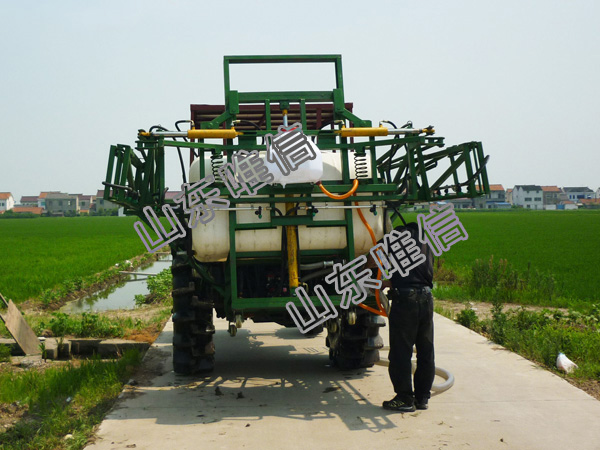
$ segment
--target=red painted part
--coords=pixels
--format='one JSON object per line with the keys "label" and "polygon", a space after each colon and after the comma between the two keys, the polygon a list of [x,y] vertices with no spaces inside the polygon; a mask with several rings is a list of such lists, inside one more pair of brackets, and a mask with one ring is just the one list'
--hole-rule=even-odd
{"label": "red painted part", "polygon": [[[329,103],[306,103],[307,125],[307,129],[314,130],[318,130],[325,124],[333,119],[333,104]],[[191,118],[198,128],[201,122],[213,120],[225,111],[225,106],[221,105],[191,104]],[[256,123],[264,130],[266,121],[265,114],[265,106],[261,104],[254,105],[239,105],[240,112],[236,115],[236,119],[241,120],[247,120]],[[270,106],[271,112],[271,118],[272,130],[276,131],[278,126],[283,125],[283,116],[278,104],[274,104]],[[292,124],[296,122],[300,122],[300,104],[291,104],[288,110],[288,123]],[[241,131],[256,129],[248,124],[240,123],[242,124],[236,125],[236,129]],[[348,111],[352,112],[353,103],[345,103],[345,107]]]}
{"label": "red painted part", "polygon": [[[307,129],[312,130],[318,130],[325,124],[333,120],[333,103],[308,103],[305,105],[307,118]],[[198,128],[201,122],[211,121],[220,115],[225,112],[225,105],[190,104],[191,114],[191,119]],[[255,123],[265,130],[266,121],[264,104],[246,105],[247,104],[239,105],[240,112],[236,116],[236,120],[246,120]],[[271,123],[272,131],[276,131],[278,126],[283,125],[283,116],[278,103],[270,105],[271,115]],[[301,121],[300,108],[300,104],[290,104],[288,111],[288,123],[291,124]],[[256,130],[252,125],[245,123],[239,123],[235,128],[240,131],[251,130]],[[353,102],[343,104],[348,111],[352,112]],[[190,149],[190,166],[194,159],[193,150]],[[225,127],[224,123],[220,126]]]}

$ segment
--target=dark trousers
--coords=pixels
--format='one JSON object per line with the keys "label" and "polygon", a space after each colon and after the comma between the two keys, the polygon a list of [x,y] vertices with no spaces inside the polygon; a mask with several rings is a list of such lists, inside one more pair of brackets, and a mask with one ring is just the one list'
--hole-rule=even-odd
{"label": "dark trousers", "polygon": [[[389,359],[389,374],[397,396],[406,403],[413,404],[413,396],[418,400],[430,399],[430,391],[435,375],[433,324],[433,298],[430,290],[418,289],[398,289],[392,297],[392,304],[389,319],[390,346]],[[414,345],[416,345],[417,353],[417,367],[414,376],[414,394],[412,387],[411,360]]]}

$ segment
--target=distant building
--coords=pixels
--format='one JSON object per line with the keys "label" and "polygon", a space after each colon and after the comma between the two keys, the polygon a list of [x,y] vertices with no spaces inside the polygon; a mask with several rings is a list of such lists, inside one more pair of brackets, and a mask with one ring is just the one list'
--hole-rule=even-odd
{"label": "distant building", "polygon": [[448,202],[453,204],[454,205],[454,209],[473,209],[473,199],[465,198],[467,199],[456,199],[448,200]]}
{"label": "distant building", "polygon": [[510,188],[506,190],[506,201],[510,204],[512,205],[513,203],[513,198],[512,193],[513,195],[513,190],[514,189]]}
{"label": "distant building", "polygon": [[38,197],[38,201],[37,206],[43,208],[45,212],[46,210],[46,196],[51,193],[59,193],[59,191],[51,191],[47,192],[41,192],[39,196]]}
{"label": "distant building", "polygon": [[578,200],[583,199],[589,199],[594,198],[595,194],[590,188],[586,187],[564,187],[562,190],[566,200],[569,200],[577,203]]}
{"label": "distant building", "polygon": [[69,215],[75,215],[79,213],[79,205],[78,196],[64,193],[47,193],[45,200],[46,209],[50,215],[55,215],[62,216],[66,214]]}
{"label": "distant building", "polygon": [[37,207],[38,205],[38,196],[22,196],[20,202],[20,206],[31,207]]}
{"label": "distant building", "polygon": [[577,210],[578,208],[577,204],[569,200],[563,200],[562,202],[561,200],[557,206],[557,209],[562,210]]}
{"label": "distant building", "polygon": [[111,211],[120,209],[118,204],[103,199],[104,194],[104,190],[98,190],[96,195],[95,208],[96,212],[99,213],[103,211],[107,210]]}
{"label": "distant building", "polygon": [[561,189],[556,186],[541,186],[543,193],[543,201],[544,209],[556,209],[556,205],[560,202],[561,198],[560,199]]}
{"label": "distant building", "polygon": [[79,204],[80,212],[83,213],[89,213],[96,199],[96,195],[89,195],[77,194],[79,200]]}
{"label": "distant building", "polygon": [[540,185],[516,185],[513,189],[512,196],[513,204],[528,209],[532,209],[539,210],[543,209],[543,191]]}
{"label": "distant building", "polygon": [[461,199],[453,199],[448,202],[453,204],[455,209],[470,209],[474,208],[479,209],[487,209],[510,208],[510,204],[506,203],[506,194],[504,188],[501,184],[490,184],[490,193],[483,196],[471,199],[467,198]]}
{"label": "distant building", "polygon": [[579,200],[579,202],[582,206],[583,208],[590,209],[600,209],[600,198],[595,198],[593,199],[583,199]]}
{"label": "distant building", "polygon": [[0,192],[0,214],[5,212],[6,211],[13,209],[15,202],[12,193],[8,192]]}
{"label": "distant building", "polygon": [[[510,208],[510,204],[506,202],[506,193],[504,187],[500,184],[490,184],[490,193],[484,197],[485,201],[484,208],[487,209]],[[473,200],[478,200],[477,198]]]}
{"label": "distant building", "polygon": [[35,206],[15,206],[12,211],[15,213],[30,213],[38,215],[42,215],[44,211],[43,212],[43,208]]}

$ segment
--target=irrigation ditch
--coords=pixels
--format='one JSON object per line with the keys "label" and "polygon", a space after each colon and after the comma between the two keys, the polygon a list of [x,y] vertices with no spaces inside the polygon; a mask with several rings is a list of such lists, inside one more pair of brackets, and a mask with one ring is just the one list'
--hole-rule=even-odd
{"label": "irrigation ditch", "polygon": [[[40,347],[44,356],[50,359],[95,353],[105,356],[111,354],[121,354],[127,347],[121,348],[113,342],[96,348],[97,352],[87,350],[105,339],[125,339],[151,344],[169,315],[168,294],[171,280],[166,273],[161,274],[160,281],[151,284],[154,290],[159,286],[160,295],[149,290],[147,281],[170,267],[169,253],[164,253],[159,255],[145,254],[117,264],[102,272],[80,280],[69,280],[51,290],[45,290],[37,300],[31,299],[18,305],[29,325],[40,340]],[[6,360],[9,355],[22,356],[21,350],[11,337],[6,328],[0,323],[0,353]],[[65,343],[75,339],[90,339],[95,342],[89,345],[79,344],[70,345]],[[147,299],[152,300],[150,305],[145,304]],[[114,348],[114,352],[109,352],[106,348]],[[79,347],[87,349],[79,352]]]}

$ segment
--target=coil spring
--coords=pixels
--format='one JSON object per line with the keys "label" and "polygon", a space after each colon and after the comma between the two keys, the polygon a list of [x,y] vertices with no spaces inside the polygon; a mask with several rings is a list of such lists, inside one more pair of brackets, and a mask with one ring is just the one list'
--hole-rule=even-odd
{"label": "coil spring", "polygon": [[218,170],[224,165],[224,157],[222,153],[217,153],[213,151],[210,157],[211,161],[211,170],[214,177],[215,182],[223,182],[222,177]]}
{"label": "coil spring", "polygon": [[354,156],[354,160],[355,174],[357,179],[368,178],[369,174],[368,167],[367,155],[363,152],[360,153],[355,151]]}

